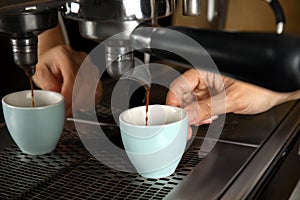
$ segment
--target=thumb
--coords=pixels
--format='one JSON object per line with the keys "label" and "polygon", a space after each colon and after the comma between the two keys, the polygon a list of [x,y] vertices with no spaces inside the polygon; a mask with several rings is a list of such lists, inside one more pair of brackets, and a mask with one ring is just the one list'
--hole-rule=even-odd
{"label": "thumb", "polygon": [[214,116],[215,116],[226,113],[226,99],[225,92],[221,93],[220,93],[213,97],[198,101],[189,104],[184,108],[188,114],[188,117],[189,125],[196,125],[203,124],[203,121],[206,121]]}
{"label": "thumb", "polygon": [[61,88],[61,82],[62,82],[59,78],[59,76],[55,76],[52,72],[49,65],[44,63],[47,63],[48,59],[47,55],[45,58],[45,56],[38,62],[41,62],[36,65],[36,72],[32,77],[34,82],[36,86],[44,90],[49,90],[57,92],[60,92]]}

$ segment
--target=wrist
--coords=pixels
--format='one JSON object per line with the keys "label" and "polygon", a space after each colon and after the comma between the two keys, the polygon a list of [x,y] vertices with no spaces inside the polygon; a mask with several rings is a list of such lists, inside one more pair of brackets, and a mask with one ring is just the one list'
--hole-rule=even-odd
{"label": "wrist", "polygon": [[300,99],[300,90],[297,90],[297,91],[286,93],[280,93],[279,92],[280,96],[278,103],[279,104],[286,102],[295,100]]}

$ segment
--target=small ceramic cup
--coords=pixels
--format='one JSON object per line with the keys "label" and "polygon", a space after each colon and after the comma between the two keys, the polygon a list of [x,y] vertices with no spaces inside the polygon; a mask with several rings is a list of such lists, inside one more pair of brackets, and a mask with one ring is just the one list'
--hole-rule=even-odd
{"label": "small ceramic cup", "polygon": [[22,152],[31,155],[40,155],[52,152],[55,149],[60,137],[64,126],[65,112],[64,97],[60,94],[55,92],[42,90],[34,90],[34,108],[32,104],[31,90],[27,91],[21,91],[9,94],[2,98],[2,104],[5,122],[10,134],[16,144]]}
{"label": "small ceramic cup", "polygon": [[159,178],[166,177],[174,173],[181,159],[186,147],[188,130],[188,115],[182,108],[163,105],[150,105],[148,115],[148,124],[146,127],[146,107],[144,106],[129,109],[121,113],[119,117],[121,135],[125,150],[131,162],[139,174],[147,178]]}

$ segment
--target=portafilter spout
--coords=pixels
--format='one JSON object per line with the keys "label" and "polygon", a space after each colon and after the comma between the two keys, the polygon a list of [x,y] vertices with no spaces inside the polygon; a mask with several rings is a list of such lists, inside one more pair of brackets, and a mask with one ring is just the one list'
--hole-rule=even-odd
{"label": "portafilter spout", "polygon": [[123,39],[110,39],[104,42],[105,48],[105,57],[107,69],[108,74],[112,77],[116,79],[119,79],[122,75],[131,70],[134,66],[134,54],[132,49],[129,43],[129,40]]}
{"label": "portafilter spout", "polygon": [[37,54],[37,44],[38,40],[36,35],[32,34],[33,35],[16,38],[12,38],[10,39],[13,53],[13,59],[14,57],[15,64],[22,68],[27,76],[30,77],[34,75],[35,73],[35,67],[38,61]]}
{"label": "portafilter spout", "polygon": [[37,35],[46,30],[52,28],[56,26],[58,22],[58,8],[56,7],[52,8],[47,6],[45,7],[32,6],[28,8],[24,7],[22,11],[22,9],[12,10],[5,12],[0,12],[0,32],[10,38],[10,42],[12,47],[13,57],[16,65],[20,67],[24,70],[26,75],[30,77],[35,73],[35,66],[38,61],[38,50],[37,52],[38,40]]}

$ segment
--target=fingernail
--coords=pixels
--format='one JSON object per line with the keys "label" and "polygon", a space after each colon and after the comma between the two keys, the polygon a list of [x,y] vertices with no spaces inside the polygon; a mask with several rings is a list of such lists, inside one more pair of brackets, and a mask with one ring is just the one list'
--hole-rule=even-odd
{"label": "fingernail", "polygon": [[188,114],[188,120],[189,124],[194,124],[198,122],[198,115],[197,110],[196,110],[192,108],[185,108],[185,109]]}
{"label": "fingernail", "polygon": [[211,124],[212,123],[212,119],[210,118],[205,120],[204,120],[199,123],[198,125],[207,124]]}
{"label": "fingernail", "polygon": [[217,115],[215,115],[210,118],[212,121],[213,121],[219,118],[219,116]]}

